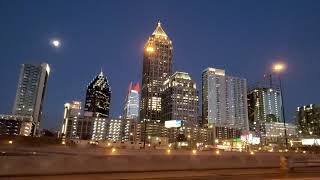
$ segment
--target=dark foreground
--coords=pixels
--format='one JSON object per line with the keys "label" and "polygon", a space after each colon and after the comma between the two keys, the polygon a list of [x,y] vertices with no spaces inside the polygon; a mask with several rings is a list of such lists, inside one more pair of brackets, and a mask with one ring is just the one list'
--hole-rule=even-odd
{"label": "dark foreground", "polygon": [[175,171],[151,172],[123,173],[114,173],[82,174],[56,175],[42,176],[30,176],[4,177],[0,178],[0,179],[13,180],[85,180],[89,179],[100,180],[105,180],[116,179],[120,180],[131,179],[148,179],[153,180],[157,179],[192,180],[207,180],[211,179],[226,180],[232,180],[265,179],[296,179],[313,180],[320,179],[320,173],[319,168],[307,168],[302,169],[297,169],[296,172],[291,172],[289,173],[281,171],[278,169],[245,169],[223,170],[216,170],[194,171]]}

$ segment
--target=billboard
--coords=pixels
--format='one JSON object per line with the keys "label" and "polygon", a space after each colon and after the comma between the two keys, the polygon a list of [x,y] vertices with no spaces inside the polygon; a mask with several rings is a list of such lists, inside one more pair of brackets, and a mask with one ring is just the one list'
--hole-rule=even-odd
{"label": "billboard", "polygon": [[259,137],[255,137],[251,134],[244,134],[246,135],[241,135],[241,141],[248,142],[246,143],[253,144],[260,144],[260,139]]}
{"label": "billboard", "polygon": [[302,145],[312,145],[319,146],[320,144],[320,139],[302,139]]}
{"label": "billboard", "polygon": [[183,126],[182,125],[182,120],[167,120],[169,121],[165,121],[165,127],[167,128],[171,128],[175,127],[175,128]]}

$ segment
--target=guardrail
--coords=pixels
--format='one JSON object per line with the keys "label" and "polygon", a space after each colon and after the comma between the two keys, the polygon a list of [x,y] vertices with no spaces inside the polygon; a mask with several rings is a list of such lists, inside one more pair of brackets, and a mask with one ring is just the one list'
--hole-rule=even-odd
{"label": "guardrail", "polygon": [[296,169],[301,168],[316,167],[320,167],[320,157],[318,156],[281,156],[280,159],[280,169],[285,170],[289,172],[294,172]]}

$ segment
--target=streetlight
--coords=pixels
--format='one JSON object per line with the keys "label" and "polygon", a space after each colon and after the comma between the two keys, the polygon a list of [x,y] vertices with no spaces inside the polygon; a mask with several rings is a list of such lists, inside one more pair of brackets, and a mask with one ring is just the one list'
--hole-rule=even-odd
{"label": "streetlight", "polygon": [[273,64],[272,68],[272,72],[276,73],[278,76],[280,89],[281,95],[281,101],[282,105],[281,108],[283,119],[284,125],[285,141],[286,145],[286,149],[288,149],[288,142],[286,126],[285,112],[284,105],[284,99],[282,85],[281,81],[280,74],[281,73],[286,69],[286,64],[279,62],[274,64]]}

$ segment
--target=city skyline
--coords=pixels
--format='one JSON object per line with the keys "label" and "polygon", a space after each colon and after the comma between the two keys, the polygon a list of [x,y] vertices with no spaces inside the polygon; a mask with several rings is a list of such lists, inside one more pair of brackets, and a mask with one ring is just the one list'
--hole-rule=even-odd
{"label": "city skyline", "polygon": [[[30,25],[26,25],[26,32],[22,33],[25,37],[16,34],[20,33],[19,25],[15,28],[13,24],[21,22],[23,18],[13,17],[8,29],[13,29],[13,33],[1,30],[4,41],[0,43],[0,47],[5,53],[0,56],[1,60],[0,65],[8,69],[0,73],[0,81],[9,83],[4,87],[0,88],[1,96],[0,111],[6,113],[11,111],[18,79],[20,65],[24,63],[41,63],[37,61],[30,61],[30,59],[40,59],[52,65],[52,74],[49,85],[44,106],[44,116],[41,127],[50,127],[59,128],[63,114],[61,106],[66,102],[74,99],[78,99],[84,102],[86,85],[102,66],[113,90],[113,96],[111,104],[111,116],[116,117],[122,113],[123,102],[128,81],[141,81],[143,43],[152,32],[156,23],[160,19],[163,23],[168,34],[175,42],[173,71],[185,71],[195,78],[196,84],[201,84],[201,73],[204,68],[212,66],[226,70],[238,76],[246,78],[251,84],[271,68],[271,63],[279,57],[288,63],[289,71],[284,75],[285,103],[289,121],[293,120],[293,115],[295,108],[304,104],[318,103],[320,100],[316,93],[320,88],[318,84],[311,84],[312,79],[315,83],[318,72],[310,72],[312,62],[317,63],[318,56],[315,49],[303,47],[310,44],[315,48],[314,40],[320,40],[316,33],[301,34],[302,21],[296,25],[298,30],[290,30],[291,24],[281,26],[283,29],[300,36],[296,37],[287,36],[281,38],[286,32],[275,32],[265,35],[266,37],[259,39],[259,34],[263,34],[267,31],[254,25],[250,28],[258,29],[260,33],[253,33],[253,37],[247,42],[241,42],[240,36],[246,34],[243,28],[233,36],[228,28],[224,29],[220,26],[215,26],[202,20],[202,28],[209,28],[205,30],[194,26],[191,22],[196,23],[200,17],[206,17],[204,13],[196,12],[198,16],[187,23],[183,22],[184,18],[174,14],[165,15],[157,11],[149,17],[144,19],[134,18],[133,23],[129,17],[123,25],[118,24],[115,19],[112,30],[108,31],[109,25],[104,23],[102,31],[96,30],[101,26],[95,25],[91,33],[97,32],[97,36],[92,40],[78,37],[83,32],[71,34],[74,29],[68,26],[65,28],[59,27],[60,23],[54,20],[49,30],[43,27],[49,24],[41,22],[35,32],[29,32]],[[111,37],[107,36],[106,31],[113,33],[126,26],[133,29],[127,34],[122,30],[117,33],[118,37],[123,36],[119,42]],[[49,45],[50,38],[59,38],[61,42],[61,47],[54,49]],[[7,10],[3,12],[4,16],[11,14],[8,10],[14,7],[14,3],[3,3]],[[314,25],[311,17],[311,23],[305,26],[311,29],[319,29],[319,25]],[[116,46],[103,47],[104,42],[111,40]],[[296,98],[296,94],[302,90],[307,91],[304,97]],[[278,8],[266,7],[273,9],[275,14],[280,11],[280,7],[285,6],[281,2]],[[129,69],[133,69],[128,71],[133,76],[126,76],[127,68],[121,64],[126,62]],[[293,43],[292,47],[288,47],[291,41],[300,41],[305,42],[300,45]],[[39,19],[34,16],[38,13],[34,13],[30,22],[34,23]],[[99,50],[88,49],[86,53],[84,51],[89,44]],[[189,42],[187,38],[194,34],[198,37]],[[293,18],[294,14],[287,12],[286,18]],[[116,52],[125,51],[128,55],[112,52],[114,47]],[[11,42],[6,36],[16,37],[15,41]],[[225,18],[219,17],[212,22],[220,22]],[[241,51],[233,48],[245,44]],[[303,19],[314,16],[310,11]],[[50,15],[46,14],[43,19],[52,19]],[[172,9],[163,6],[159,9],[168,10]],[[265,23],[268,18],[260,14]],[[81,22],[74,22],[74,26],[80,26]],[[16,49],[17,56],[12,52],[11,48]],[[255,43],[264,45],[254,48]],[[276,36],[268,42],[266,38]],[[291,7],[292,11],[299,6],[298,5]],[[308,52],[313,54],[312,58],[308,57]],[[77,11],[85,7],[79,5]],[[308,72],[311,76],[301,76]],[[296,80],[301,82],[301,86],[296,84]],[[283,21],[275,20],[277,25]],[[221,6],[226,8],[223,3],[217,3]],[[104,36],[102,43],[99,35]],[[67,14],[66,10],[62,10],[62,14]],[[208,35],[201,35],[202,30]],[[25,42],[30,43],[30,47],[26,46]],[[185,28],[191,32],[183,32]],[[257,51],[245,50],[251,48]],[[310,6],[304,5],[305,10]],[[81,44],[84,39],[90,42],[85,42]],[[236,42],[235,46],[229,41]],[[44,10],[38,12],[45,14]],[[210,13],[208,8],[205,13]],[[309,60],[305,64],[304,59]],[[178,5],[173,3],[174,8]],[[65,23],[61,20],[62,26]],[[212,5],[216,3],[206,3]],[[215,32],[211,37],[211,32]],[[125,38],[130,39],[125,42]],[[305,86],[310,87],[305,90]]]}

